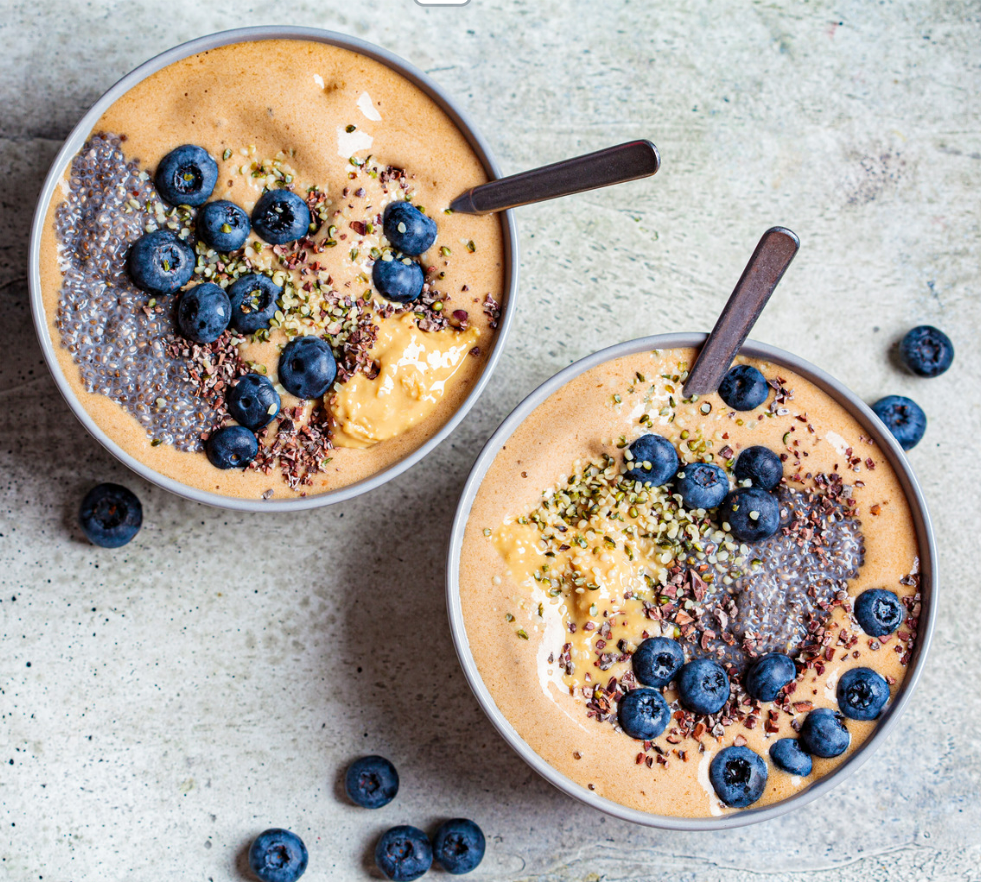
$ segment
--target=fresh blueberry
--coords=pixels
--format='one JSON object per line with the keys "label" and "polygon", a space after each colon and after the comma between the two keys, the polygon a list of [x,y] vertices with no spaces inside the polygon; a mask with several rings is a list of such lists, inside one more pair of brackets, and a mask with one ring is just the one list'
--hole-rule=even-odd
{"label": "fresh blueberry", "polygon": [[108,548],[118,548],[128,543],[138,532],[142,523],[142,506],[139,499],[126,487],[112,483],[104,483],[98,485],[88,492],[82,501],[79,513],[80,526],[88,539],[95,545]]}
{"label": "fresh blueberry", "polygon": [[177,317],[178,327],[185,338],[200,344],[208,344],[217,340],[227,327],[231,316],[231,307],[228,295],[219,285],[206,281],[189,289],[182,294],[178,308]]}
{"label": "fresh blueberry", "polygon": [[157,191],[162,198],[173,205],[199,206],[207,201],[213,191],[218,175],[218,167],[216,161],[202,147],[191,145],[183,145],[169,152],[158,165],[154,179]]}
{"label": "fresh blueberry", "polygon": [[880,637],[894,632],[905,620],[905,610],[898,596],[892,591],[877,588],[864,590],[856,600],[854,606],[854,616],[865,633],[873,637]]}
{"label": "fresh blueberry", "polygon": [[803,751],[797,739],[793,738],[778,739],[770,748],[769,755],[775,766],[788,774],[803,777],[810,775],[812,768],[812,759],[807,753]]}
{"label": "fresh blueberry", "polygon": [[169,295],[179,290],[192,277],[196,262],[194,250],[171,230],[158,230],[146,234],[136,241],[129,250],[127,265],[130,277],[138,288],[157,295]]}
{"label": "fresh blueberry", "polygon": [[409,825],[402,825],[392,828],[382,835],[375,849],[375,860],[378,867],[385,876],[394,882],[409,882],[422,876],[430,869],[433,859],[433,852],[429,839],[423,831]]}
{"label": "fresh blueberry", "polygon": [[279,414],[281,400],[272,383],[266,377],[250,372],[237,381],[227,394],[226,405],[230,414],[237,422],[255,433],[267,425]]}
{"label": "fresh blueberry", "polygon": [[765,761],[756,753],[744,746],[730,746],[720,751],[710,762],[709,777],[716,794],[726,805],[736,808],[744,808],[755,802],[762,796],[767,782],[768,772]]}
{"label": "fresh blueberry", "polygon": [[286,345],[280,356],[278,369],[279,381],[287,391],[301,399],[312,399],[322,397],[334,382],[337,370],[335,358],[330,347],[323,339],[313,336],[296,337]]}
{"label": "fresh blueberry", "polygon": [[226,426],[212,433],[205,443],[205,448],[207,456],[212,465],[220,469],[244,468],[254,459],[258,452],[258,443],[254,434],[243,426]]}
{"label": "fresh blueberry", "polygon": [[198,236],[209,246],[219,252],[228,253],[241,248],[247,240],[251,227],[248,215],[241,207],[229,201],[220,200],[206,203],[197,214],[196,225]]}
{"label": "fresh blueberry", "polygon": [[660,688],[667,686],[674,678],[685,662],[684,650],[677,641],[662,637],[653,637],[643,641],[632,657],[632,666],[636,679],[645,686]]}
{"label": "fresh blueberry", "polygon": [[675,447],[669,440],[660,435],[648,434],[636,439],[629,447],[631,468],[624,474],[627,479],[661,487],[671,480],[677,473],[680,463]]}
{"label": "fresh blueberry", "polygon": [[437,238],[437,224],[407,201],[389,203],[384,212],[383,227],[385,235],[396,250],[411,256],[417,256],[428,250]]}
{"label": "fresh blueberry", "polygon": [[483,859],[486,845],[484,834],[478,825],[467,819],[452,819],[445,822],[438,828],[433,841],[433,854],[435,859],[448,873],[456,875],[468,873],[475,869]]}
{"label": "fresh blueberry", "polygon": [[872,410],[891,432],[904,450],[909,450],[916,446],[925,434],[927,419],[922,409],[912,400],[903,396],[892,395],[883,398],[872,405]]}
{"label": "fresh blueberry", "polygon": [[729,524],[729,531],[739,540],[745,542],[753,542],[765,539],[776,533],[780,526],[780,511],[778,499],[769,492],[752,487],[736,489],[729,494],[718,510],[718,521]]}
{"label": "fresh blueberry", "polygon": [[791,658],[781,653],[772,652],[764,655],[755,661],[749,669],[745,678],[745,687],[750,696],[760,701],[771,701],[775,700],[780,690],[796,678],[796,667]]}
{"label": "fresh blueberry", "polygon": [[689,509],[712,509],[717,507],[726,497],[730,489],[729,479],[725,471],[718,465],[701,462],[685,464],[678,473],[674,483],[674,491],[681,495],[685,507]]}
{"label": "fresh blueberry", "polygon": [[251,844],[248,857],[250,869],[261,882],[296,882],[306,870],[308,861],[308,851],[302,840],[294,833],[286,829],[272,828],[261,833]]}
{"label": "fresh blueberry", "polygon": [[705,658],[689,662],[682,667],[676,679],[681,704],[693,712],[703,714],[714,714],[723,708],[730,696],[730,682],[726,671],[718,662]]}
{"label": "fresh blueberry", "polygon": [[754,488],[767,491],[772,490],[778,486],[783,476],[783,466],[779,456],[768,448],[764,446],[751,446],[740,453],[736,461],[734,471],[736,480],[740,482],[750,480]]}
{"label": "fresh blueberry", "polygon": [[301,198],[290,191],[281,189],[267,191],[259,198],[252,212],[252,226],[257,234],[268,243],[276,245],[292,242],[307,235],[311,222],[311,216],[309,208]]}
{"label": "fresh blueberry", "polygon": [[750,411],[763,404],[767,399],[769,392],[769,386],[765,377],[757,368],[749,365],[741,364],[730,369],[723,378],[718,391],[721,398],[732,409],[738,411]]}
{"label": "fresh blueberry", "polygon": [[399,787],[399,776],[393,764],[382,756],[372,755],[360,758],[351,764],[345,776],[345,786],[346,792],[351,801],[364,808],[377,809],[391,802],[397,794]]}
{"label": "fresh blueberry", "polygon": [[278,299],[282,293],[282,289],[274,283],[270,277],[255,272],[239,278],[229,286],[228,293],[232,309],[231,325],[237,331],[243,334],[252,333],[270,327],[270,322],[279,308]]}
{"label": "fresh blueberry", "polygon": [[840,711],[847,718],[864,721],[873,720],[878,717],[890,696],[889,686],[881,675],[869,668],[861,667],[848,670],[839,678],[836,693]]}
{"label": "fresh blueberry", "polygon": [[850,734],[847,729],[842,715],[828,708],[818,708],[809,713],[801,727],[799,734],[801,746],[806,752],[815,756],[826,758],[836,757],[846,751],[850,743]]}
{"label": "fresh blueberry", "polygon": [[671,716],[669,707],[661,692],[654,689],[641,688],[632,690],[622,697],[618,704],[618,721],[620,726],[627,735],[638,740],[650,740],[661,734],[667,726]]}
{"label": "fresh blueberry", "polygon": [[923,377],[936,377],[943,373],[951,366],[954,356],[953,344],[947,335],[935,327],[928,325],[921,325],[910,330],[904,337],[900,345],[900,356],[906,367],[913,373]]}
{"label": "fresh blueberry", "polygon": [[412,259],[399,257],[389,260],[380,259],[375,261],[372,272],[373,283],[378,291],[388,300],[399,303],[407,303],[415,301],[421,294],[424,283],[424,273],[420,264]]}

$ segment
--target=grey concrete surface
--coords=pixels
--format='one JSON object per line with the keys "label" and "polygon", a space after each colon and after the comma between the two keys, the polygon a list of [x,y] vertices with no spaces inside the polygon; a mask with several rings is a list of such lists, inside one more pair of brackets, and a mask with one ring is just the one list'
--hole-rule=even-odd
{"label": "grey concrete surface", "polygon": [[[974,556],[981,490],[978,467],[981,300],[981,8],[975,0],[650,1],[473,0],[464,8],[422,9],[410,0],[251,2],[243,0],[4,2],[0,17],[0,307],[0,880],[240,880],[250,837],[272,824],[293,828],[310,846],[309,880],[371,878],[374,837],[395,822],[431,827],[446,816],[472,816],[489,835],[488,855],[474,879],[619,880],[981,880],[981,671],[977,663],[980,598]],[[442,575],[445,540],[457,497],[478,448],[519,398],[573,359],[629,336],[709,327],[762,230],[777,222],[796,230],[804,246],[753,336],[793,350],[842,378],[870,402],[885,393],[910,394],[932,421],[925,440],[910,456],[932,508],[940,544],[943,591],[934,650],[918,692],[896,732],[863,769],[825,798],[776,822],[714,835],[665,833],[608,820],[551,789],[519,761],[487,724],[459,672],[445,624]],[[342,30],[399,52],[451,89],[489,138],[508,173],[641,135],[659,144],[664,166],[656,179],[520,211],[523,286],[513,336],[494,383],[460,429],[423,464],[356,503],[292,516],[233,515],[182,501],[134,478],[79,429],[45,371],[28,314],[26,276],[28,225],[44,173],[62,139],[90,103],[125,71],[176,42],[232,26],[284,22]],[[132,545],[112,553],[86,545],[73,521],[80,497],[93,482],[124,481],[144,499],[145,526]],[[391,756],[403,775],[398,802],[375,814],[350,807],[339,795],[338,778],[349,759],[368,751]],[[889,353],[905,329],[924,321],[946,328],[959,350],[953,370],[930,382],[901,374]]]}

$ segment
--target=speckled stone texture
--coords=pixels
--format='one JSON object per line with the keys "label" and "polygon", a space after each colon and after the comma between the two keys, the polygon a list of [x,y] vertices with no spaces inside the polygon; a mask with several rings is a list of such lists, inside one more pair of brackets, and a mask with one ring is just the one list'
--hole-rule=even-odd
{"label": "speckled stone texture", "polygon": [[[981,122],[981,11],[974,0],[647,3],[636,0],[473,0],[464,8],[423,9],[410,0],[257,4],[243,0],[104,3],[6,1],[0,21],[0,299],[0,476],[0,880],[243,880],[249,839],[268,826],[292,827],[309,845],[309,880],[378,878],[370,856],[379,832],[399,822],[431,829],[447,816],[473,816],[488,834],[488,855],[474,879],[683,881],[981,880],[981,677],[976,633],[981,612],[973,537],[979,516],[976,452],[981,429],[979,397]],[[940,544],[943,594],[932,657],[904,720],[860,772],[814,804],[765,825],[711,835],[662,833],[610,820],[560,794],[531,772],[490,728],[462,678],[445,625],[442,575],[447,534],[459,492],[478,449],[509,410],[541,381],[582,355],[630,336],[709,328],[763,229],[778,222],[797,231],[803,247],[753,336],[794,351],[842,378],[870,402],[887,393],[909,394],[925,408],[931,422],[924,442],[909,455],[932,508]],[[62,139],[97,96],[133,66],[178,42],[224,28],[259,23],[307,24],[352,33],[402,54],[449,88],[487,135],[507,173],[636,137],[650,137],[660,147],[664,166],[655,179],[520,210],[522,281],[516,324],[494,382],[461,428],[422,465],[355,503],[290,516],[229,514],[172,497],[129,474],[79,428],[46,372],[30,323],[26,278],[28,226],[44,175]],[[144,500],[145,525],[132,545],[113,553],[86,545],[74,519],[83,492],[103,479],[126,483]],[[365,752],[383,753],[397,764],[403,784],[395,804],[373,813],[346,804],[340,782],[346,762]],[[905,329],[925,321],[947,330],[958,348],[953,370],[934,381],[903,375],[891,353]]]}

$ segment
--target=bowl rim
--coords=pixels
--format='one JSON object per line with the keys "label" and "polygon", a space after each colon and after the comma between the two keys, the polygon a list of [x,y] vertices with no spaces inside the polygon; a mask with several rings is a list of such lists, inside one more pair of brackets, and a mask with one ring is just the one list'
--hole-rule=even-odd
{"label": "bowl rim", "polygon": [[96,440],[123,464],[143,478],[184,498],[224,509],[244,511],[298,511],[346,501],[381,486],[419,462],[454,431],[483,393],[502,355],[513,320],[519,276],[518,240],[513,211],[499,212],[502,227],[504,276],[500,316],[488,361],[464,401],[439,430],[416,449],[388,467],[361,480],[332,491],[288,499],[255,499],[227,496],[190,487],[151,468],[123,449],[99,427],[73,392],[61,368],[49,330],[41,286],[40,257],[41,241],[47,210],[62,174],[107,108],[138,83],[163,68],[192,55],[234,43],[281,39],[319,42],[356,52],[390,67],[422,91],[440,107],[457,126],[492,179],[501,178],[501,171],[484,137],[446,91],[421,70],[389,50],[347,34],[318,28],[295,26],[253,26],[217,32],[184,42],[152,57],[119,79],[89,108],[69,134],[52,163],[39,195],[31,228],[28,275],[31,309],[36,333],[47,367],[74,416]]}
{"label": "bowl rim", "polygon": [[795,795],[774,804],[715,817],[690,818],[656,815],[626,806],[592,792],[556,770],[528,745],[498,708],[479,673],[467,640],[459,589],[459,567],[464,533],[476,493],[494,458],[519,425],[552,394],[582,373],[613,359],[655,349],[699,348],[708,335],[704,333],[671,333],[641,338],[610,346],[574,362],[541,384],[516,406],[479,452],[464,487],[450,533],[446,573],[446,601],[452,639],[465,677],[480,706],[500,734],[525,762],[562,792],[610,816],[646,826],[675,830],[705,831],[739,827],[775,818],[819,798],[856,771],[894,728],[918,682],[931,644],[937,605],[937,551],[931,521],[921,489],[902,448],[870,408],[838,380],[811,363],[777,347],[749,340],[740,348],[740,354],[769,361],[794,371],[834,398],[862,425],[885,454],[895,471],[909,503],[918,541],[921,605],[916,644],[901,689],[867,740],[836,770]]}

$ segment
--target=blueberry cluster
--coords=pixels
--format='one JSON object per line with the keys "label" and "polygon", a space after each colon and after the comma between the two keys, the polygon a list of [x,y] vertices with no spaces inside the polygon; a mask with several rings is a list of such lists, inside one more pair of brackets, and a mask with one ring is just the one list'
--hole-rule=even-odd
{"label": "blueberry cluster", "polygon": [[378,291],[386,298],[397,303],[407,303],[415,301],[422,293],[425,273],[421,264],[411,258],[420,256],[433,245],[437,236],[437,227],[434,221],[408,202],[398,201],[389,204],[384,211],[383,228],[385,235],[395,250],[395,255],[387,254],[373,264],[373,282]]}

